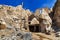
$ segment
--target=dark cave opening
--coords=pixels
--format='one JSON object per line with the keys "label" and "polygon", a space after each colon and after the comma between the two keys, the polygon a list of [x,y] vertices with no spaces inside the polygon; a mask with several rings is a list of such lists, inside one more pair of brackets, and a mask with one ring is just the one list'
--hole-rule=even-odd
{"label": "dark cave opening", "polygon": [[41,32],[41,30],[39,26],[40,25],[29,25],[29,28],[30,32]]}

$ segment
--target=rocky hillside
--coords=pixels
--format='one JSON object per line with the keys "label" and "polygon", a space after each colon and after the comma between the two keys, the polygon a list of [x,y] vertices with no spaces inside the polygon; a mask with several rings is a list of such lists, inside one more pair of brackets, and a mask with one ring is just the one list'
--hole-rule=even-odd
{"label": "rocky hillside", "polygon": [[[59,18],[60,16],[59,16],[60,14],[59,14],[59,10],[60,8],[59,8],[59,3],[60,1],[57,1],[56,5],[55,6],[53,12],[52,9],[48,9],[48,8],[42,8],[42,9],[38,9],[36,10],[35,14],[33,14],[29,9],[27,9],[26,10],[22,8],[22,5],[18,5],[19,6],[13,7],[14,6],[0,5],[0,40],[60,40],[60,38],[59,37],[57,38],[56,35],[59,36],[60,35],[59,32],[58,33],[54,33],[56,31],[52,28],[52,19],[50,18],[49,13],[54,12],[53,20],[56,20],[57,25],[60,26],[59,20],[60,20],[60,18]],[[49,36],[48,34],[50,34]],[[59,35],[57,35],[57,34],[59,34]],[[31,30],[33,30],[31,31]],[[32,32],[32,31],[34,31]],[[57,16],[58,15],[58,16]],[[55,35],[56,34],[56,35]]]}
{"label": "rocky hillside", "polygon": [[[30,14],[31,16],[31,13],[28,9],[26,10],[23,9],[21,5],[20,5],[16,7],[9,6],[5,5],[0,5],[0,40],[23,40],[21,39],[26,40],[30,40],[31,38],[28,37],[31,36],[31,33],[29,32],[27,32],[23,31],[25,32],[21,31],[21,30],[25,30],[20,28],[23,26],[23,22],[22,21],[24,18],[27,19]],[[25,35],[26,37],[27,35],[28,39],[25,39]],[[26,21],[27,21],[28,20],[26,20]],[[26,24],[27,24],[27,23],[26,22]]]}

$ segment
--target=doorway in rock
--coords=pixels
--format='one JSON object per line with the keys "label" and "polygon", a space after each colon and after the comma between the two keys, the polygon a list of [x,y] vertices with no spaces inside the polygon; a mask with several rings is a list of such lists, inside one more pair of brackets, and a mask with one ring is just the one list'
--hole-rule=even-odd
{"label": "doorway in rock", "polygon": [[29,25],[29,28],[30,32],[41,32],[41,27],[40,29],[39,25]]}

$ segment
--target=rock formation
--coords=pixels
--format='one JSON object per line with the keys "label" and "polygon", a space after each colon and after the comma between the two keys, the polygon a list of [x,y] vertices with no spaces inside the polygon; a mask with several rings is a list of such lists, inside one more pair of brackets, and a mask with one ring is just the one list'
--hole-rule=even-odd
{"label": "rock formation", "polygon": [[[7,5],[0,5],[0,40],[44,40],[45,38],[46,40],[53,40],[53,38],[55,39],[55,36],[49,37],[48,35],[44,34],[46,32],[49,33],[50,30],[51,29],[52,21],[50,17],[49,14],[52,10],[49,10],[48,8],[42,8],[41,10],[39,9],[36,10],[35,14],[32,13],[29,9],[26,9],[26,10],[22,8],[22,5],[18,5],[18,6],[14,7],[13,6],[7,6]],[[39,34],[38,33],[34,33],[34,32],[39,32]],[[44,33],[41,33],[41,31],[44,32]],[[30,30],[30,29],[32,29]],[[31,31],[31,30],[33,30]],[[40,30],[42,30],[40,31]],[[52,37],[54,37],[52,38]]]}
{"label": "rock formation", "polygon": [[[43,19],[42,22],[40,22],[40,25],[41,25],[41,30],[44,30],[44,31],[48,29],[50,30],[52,25],[52,19],[50,17],[48,13],[50,12],[48,9],[45,8],[39,9],[36,11],[35,15],[38,16],[40,19]],[[47,29],[44,28],[47,28]],[[44,26],[43,26],[44,25]],[[50,29],[49,29],[50,28]],[[44,29],[45,29],[45,30]]]}
{"label": "rock formation", "polygon": [[54,9],[53,7],[54,17],[53,18],[55,22],[56,26],[60,27],[60,0],[56,0],[58,1],[55,3]]}

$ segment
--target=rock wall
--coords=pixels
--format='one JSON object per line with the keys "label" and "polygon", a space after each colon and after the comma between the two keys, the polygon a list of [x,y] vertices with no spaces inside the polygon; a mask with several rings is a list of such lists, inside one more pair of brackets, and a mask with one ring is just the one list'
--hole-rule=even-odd
{"label": "rock wall", "polygon": [[[1,23],[3,21],[5,22],[7,27],[13,27],[17,28],[26,27],[28,26],[28,16],[32,14],[31,13],[30,10],[26,9],[28,10],[23,9],[22,6],[23,5],[20,5],[16,7],[9,6],[5,5],[0,5],[0,19]],[[25,25],[24,23],[25,21]],[[1,20],[2,18],[2,21]]]}
{"label": "rock wall", "polygon": [[53,9],[54,15],[53,20],[56,22],[53,22],[57,25],[56,26],[60,27],[60,0],[56,0],[58,1],[56,2],[54,8]]}

